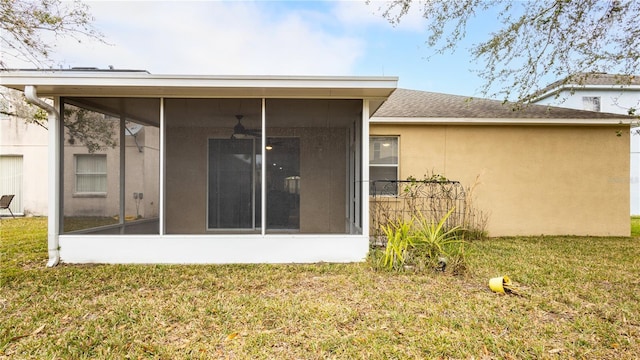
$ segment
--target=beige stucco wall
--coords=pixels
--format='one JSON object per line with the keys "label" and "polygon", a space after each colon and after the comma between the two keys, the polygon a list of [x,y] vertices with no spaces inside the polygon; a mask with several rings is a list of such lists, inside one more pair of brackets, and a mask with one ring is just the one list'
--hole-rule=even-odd
{"label": "beige stucco wall", "polygon": [[[160,151],[159,128],[146,126],[138,138],[138,142],[144,146],[144,164],[141,166],[144,170],[142,174],[144,178],[143,185],[143,190],[144,197],[140,204],[140,213],[145,218],[153,218],[159,216],[159,201],[160,197],[159,193],[160,177]],[[129,142],[134,139],[128,139]]]}
{"label": "beige stucco wall", "polygon": [[[153,218],[159,216],[159,132],[158,128],[148,126],[138,133],[138,147],[135,142],[133,136],[125,136],[125,215],[127,219],[132,219],[138,214],[144,218]],[[120,206],[120,150],[119,146],[94,153],[106,156],[107,164],[107,195],[88,196],[75,194],[75,154],[88,154],[85,146],[77,143],[71,146],[66,140],[63,151],[64,155],[63,199],[65,216],[118,216]],[[143,193],[143,198],[137,211],[133,196],[134,192]]]}
{"label": "beige stucco wall", "polygon": [[[346,129],[336,128],[297,128],[293,129],[269,129],[269,136],[294,136],[300,138],[300,233],[343,233],[347,232],[346,219]],[[208,138],[229,138],[229,129],[224,129],[197,127],[171,127],[167,132],[166,169],[166,232],[170,234],[182,234],[205,233],[207,225],[207,184]]]}
{"label": "beige stucco wall", "polygon": [[460,180],[465,187],[471,186],[479,174],[480,183],[475,190],[475,205],[489,215],[487,227],[490,236],[535,235],[602,235],[629,236],[629,135],[627,129],[621,126],[595,127],[579,126],[483,126],[461,125],[388,125],[373,124],[370,129],[371,135],[400,135],[399,163],[401,180],[413,175],[419,179],[426,173],[440,173],[453,180]]}
{"label": "beige stucco wall", "polygon": [[[46,216],[48,212],[48,130],[42,127],[16,118],[3,118],[0,122],[0,155],[19,156],[23,157],[22,198],[24,213],[39,216]],[[127,193],[125,197],[127,216],[136,216],[136,209],[132,192],[144,192],[144,198],[139,207],[139,214],[146,218],[157,217],[159,212],[159,129],[154,127],[145,127],[138,135],[138,143],[144,150],[140,153],[132,136],[126,136],[126,167],[127,177],[126,181]],[[87,154],[86,147],[80,144],[70,145],[65,140],[64,155],[64,193],[65,213],[69,216],[116,216],[119,210],[119,149],[108,149],[97,154],[107,154],[108,171],[107,169],[108,186],[107,197],[74,197],[74,154]]]}
{"label": "beige stucco wall", "polygon": [[63,151],[63,192],[63,200],[64,216],[95,216],[102,217],[117,216],[119,212],[119,153],[118,149],[109,149],[105,151],[96,152],[95,155],[106,155],[107,169],[107,187],[106,194],[102,195],[78,195],[75,191],[76,184],[75,179],[75,157],[79,154],[87,154],[87,149],[82,144],[76,145],[65,145]]}

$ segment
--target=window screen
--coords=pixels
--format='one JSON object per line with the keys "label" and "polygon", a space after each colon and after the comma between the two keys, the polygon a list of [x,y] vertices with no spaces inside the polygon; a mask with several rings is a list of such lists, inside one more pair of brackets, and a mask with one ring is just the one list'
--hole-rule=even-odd
{"label": "window screen", "polygon": [[369,175],[371,184],[370,191],[370,195],[379,195],[383,194],[390,195],[397,195],[397,187],[395,181],[398,180],[398,136],[370,136],[369,155]]}
{"label": "window screen", "polygon": [[107,190],[107,166],[106,155],[76,155],[76,182],[75,193],[89,193],[104,194]]}

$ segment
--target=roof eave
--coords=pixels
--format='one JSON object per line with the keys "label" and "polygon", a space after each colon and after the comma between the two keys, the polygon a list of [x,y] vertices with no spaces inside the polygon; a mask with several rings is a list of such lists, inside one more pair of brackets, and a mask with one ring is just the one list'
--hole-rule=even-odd
{"label": "roof eave", "polygon": [[564,126],[568,125],[591,126],[609,126],[618,125],[627,126],[633,124],[633,119],[620,118],[602,119],[595,118],[591,119],[569,118],[453,118],[431,117],[374,117],[370,119],[370,124],[401,125],[422,125],[426,124],[439,125],[512,125],[516,126],[527,125],[551,125]]}
{"label": "roof eave", "polygon": [[296,76],[221,76],[187,75],[154,75],[146,73],[72,72],[44,72],[18,71],[14,72],[4,72],[0,78],[0,85],[23,91],[26,85],[37,86],[40,96],[116,96],[209,97],[213,96],[228,97],[289,97],[350,98],[384,99],[390,95],[397,86],[398,77]]}

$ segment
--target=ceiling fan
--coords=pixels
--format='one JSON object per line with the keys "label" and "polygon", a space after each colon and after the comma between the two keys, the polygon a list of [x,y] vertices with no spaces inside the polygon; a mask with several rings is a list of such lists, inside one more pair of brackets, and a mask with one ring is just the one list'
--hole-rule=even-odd
{"label": "ceiling fan", "polygon": [[261,137],[260,130],[256,129],[248,129],[243,126],[241,122],[243,115],[235,115],[238,122],[234,127],[234,131],[231,137],[233,139],[243,139],[251,137]]}

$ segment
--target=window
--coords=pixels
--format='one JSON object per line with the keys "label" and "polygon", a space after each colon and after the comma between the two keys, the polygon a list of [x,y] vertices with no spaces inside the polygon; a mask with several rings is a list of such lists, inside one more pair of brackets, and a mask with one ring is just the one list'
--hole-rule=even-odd
{"label": "window", "polygon": [[394,137],[388,136],[384,137],[380,136],[373,136],[370,138],[369,153],[370,162],[369,167],[369,175],[371,183],[370,192],[371,195],[397,195],[397,187],[394,181],[398,180],[398,137]]}
{"label": "window", "polygon": [[75,191],[76,194],[99,194],[104,195],[107,191],[107,168],[106,155],[76,155],[75,158],[75,178],[76,176]]}
{"label": "window", "polygon": [[583,103],[583,108],[584,110],[600,112],[601,110],[600,101],[600,97],[582,97]]}

